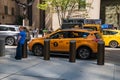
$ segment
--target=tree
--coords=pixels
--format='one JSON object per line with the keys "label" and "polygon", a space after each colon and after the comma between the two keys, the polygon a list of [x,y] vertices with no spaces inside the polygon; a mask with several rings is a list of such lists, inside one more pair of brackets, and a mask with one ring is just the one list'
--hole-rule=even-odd
{"label": "tree", "polygon": [[43,1],[40,5],[39,3],[37,7],[40,9],[45,10],[49,9],[53,11],[51,12],[56,12],[58,16],[59,24],[60,25],[61,25],[61,21],[64,19],[66,19],[70,18],[71,14],[75,11],[78,11],[82,9],[80,8],[85,8],[86,6],[89,7],[91,6],[91,3],[86,3],[85,0],[43,0]]}

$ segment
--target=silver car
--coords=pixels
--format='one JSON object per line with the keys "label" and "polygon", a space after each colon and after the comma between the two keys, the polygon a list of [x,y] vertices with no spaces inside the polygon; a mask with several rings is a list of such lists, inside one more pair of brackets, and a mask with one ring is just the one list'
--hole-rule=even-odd
{"label": "silver car", "polygon": [[16,42],[18,33],[19,33],[18,27],[19,29],[19,27],[15,25],[0,25],[0,39],[4,39],[5,40],[5,44],[10,45],[14,45]]}

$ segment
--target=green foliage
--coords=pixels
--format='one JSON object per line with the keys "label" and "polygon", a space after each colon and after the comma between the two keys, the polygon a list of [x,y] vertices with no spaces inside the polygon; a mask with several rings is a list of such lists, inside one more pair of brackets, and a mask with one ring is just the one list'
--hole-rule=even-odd
{"label": "green foliage", "polygon": [[49,31],[45,28],[44,30],[43,28],[43,33],[47,32]]}
{"label": "green foliage", "polygon": [[58,10],[64,13],[67,11],[75,10],[74,9],[75,7],[79,5],[75,5],[77,4],[81,5],[82,4],[83,5],[84,4],[83,1],[79,0],[44,0],[42,3],[37,5],[38,8],[44,10],[48,9],[49,8],[54,8],[55,11],[58,12]]}
{"label": "green foliage", "polygon": [[48,6],[48,4],[38,4],[37,7],[43,10],[46,10]]}
{"label": "green foliage", "polygon": [[57,13],[59,22],[59,25],[61,25],[61,20],[65,18],[69,18],[73,12],[81,10],[81,7],[83,11],[85,9],[87,5],[86,4],[86,0],[44,0],[42,3],[37,5],[38,8],[43,10],[47,10],[48,9],[53,10],[50,12],[54,12]]}

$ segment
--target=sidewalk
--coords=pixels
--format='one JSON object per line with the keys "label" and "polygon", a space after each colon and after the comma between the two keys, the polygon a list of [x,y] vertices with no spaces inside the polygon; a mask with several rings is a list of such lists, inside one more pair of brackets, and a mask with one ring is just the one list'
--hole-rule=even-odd
{"label": "sidewalk", "polygon": [[105,63],[105,65],[97,65],[97,61],[95,60],[79,60],[79,59],[74,63],[69,62],[69,60],[68,58],[52,57],[51,57],[49,61],[43,60],[43,57],[39,57],[30,55],[27,56],[29,57],[21,60],[15,60],[14,57],[15,53],[15,49],[14,47],[12,48],[6,48],[6,55],[2,57],[0,57],[0,80],[120,80],[120,66],[114,65],[115,64]]}

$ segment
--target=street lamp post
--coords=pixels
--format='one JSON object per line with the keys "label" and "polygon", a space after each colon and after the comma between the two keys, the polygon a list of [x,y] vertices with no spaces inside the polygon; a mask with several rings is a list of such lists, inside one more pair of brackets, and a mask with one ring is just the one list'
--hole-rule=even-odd
{"label": "street lamp post", "polygon": [[18,0],[14,0],[17,4],[19,6],[23,8],[23,26],[26,26],[26,23],[29,21],[27,17],[27,11],[28,7],[32,5],[34,1],[35,0],[31,0],[31,2],[27,3],[23,3]]}

